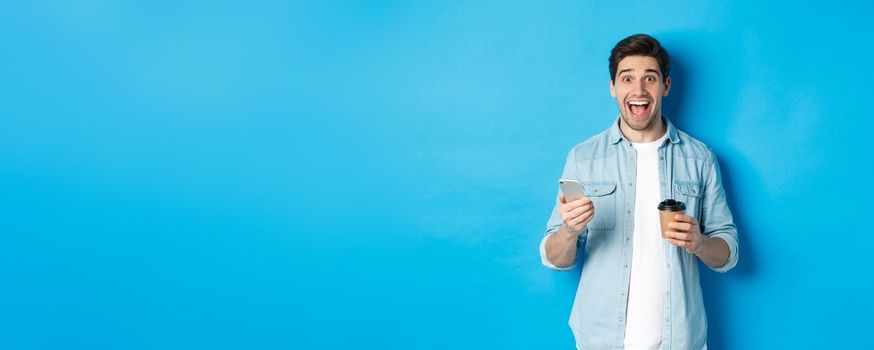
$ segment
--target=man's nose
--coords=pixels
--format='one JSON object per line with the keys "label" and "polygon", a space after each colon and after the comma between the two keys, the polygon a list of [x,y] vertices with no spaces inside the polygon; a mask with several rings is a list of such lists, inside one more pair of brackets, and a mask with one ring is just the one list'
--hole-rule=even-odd
{"label": "man's nose", "polygon": [[639,95],[645,95],[646,93],[645,87],[645,83],[642,78],[640,81],[639,79],[636,85],[635,83],[634,89],[635,87],[635,92]]}

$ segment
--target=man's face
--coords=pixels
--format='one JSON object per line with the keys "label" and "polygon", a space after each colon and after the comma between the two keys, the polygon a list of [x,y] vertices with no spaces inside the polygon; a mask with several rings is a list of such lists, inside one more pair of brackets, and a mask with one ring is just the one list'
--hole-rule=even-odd
{"label": "man's face", "polygon": [[670,77],[664,81],[657,61],[654,57],[642,56],[628,56],[618,63],[616,76],[610,85],[611,96],[615,97],[620,111],[622,120],[632,129],[638,131],[644,131],[654,126],[661,116],[661,103],[662,97],[667,96],[670,88]]}

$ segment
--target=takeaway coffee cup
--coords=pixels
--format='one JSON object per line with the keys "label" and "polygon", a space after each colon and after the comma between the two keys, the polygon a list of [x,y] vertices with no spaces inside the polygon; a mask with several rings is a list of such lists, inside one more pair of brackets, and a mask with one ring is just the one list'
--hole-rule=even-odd
{"label": "takeaway coffee cup", "polygon": [[658,208],[660,216],[661,230],[662,234],[662,238],[666,238],[665,234],[669,229],[668,224],[674,221],[674,216],[677,214],[681,214],[685,212],[686,207],[684,203],[673,199],[667,199],[658,204]]}

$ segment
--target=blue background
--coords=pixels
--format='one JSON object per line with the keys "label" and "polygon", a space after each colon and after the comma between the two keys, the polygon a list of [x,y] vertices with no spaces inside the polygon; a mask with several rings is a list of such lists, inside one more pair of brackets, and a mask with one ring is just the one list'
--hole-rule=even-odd
{"label": "blue background", "polygon": [[541,267],[537,250],[568,149],[609,126],[618,113],[608,89],[607,55],[617,40],[639,31],[656,35],[674,56],[673,86],[665,111],[681,129],[710,145],[719,156],[741,240],[741,263],[726,276],[702,270],[712,349],[871,347],[872,239],[870,155],[872,74],[872,5],[831,1],[821,5],[709,1],[626,2],[512,1],[413,3],[394,1],[312,2],[114,1],[3,2],[0,11],[0,349],[160,349],[173,348],[572,349],[573,341],[567,321],[580,272],[558,273]]}

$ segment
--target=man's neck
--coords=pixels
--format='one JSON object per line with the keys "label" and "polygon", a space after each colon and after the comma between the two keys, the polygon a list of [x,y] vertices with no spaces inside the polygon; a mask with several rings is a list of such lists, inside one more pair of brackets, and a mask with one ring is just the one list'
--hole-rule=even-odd
{"label": "man's neck", "polygon": [[643,143],[654,142],[666,134],[666,124],[663,118],[660,118],[647,129],[638,131],[633,129],[629,126],[620,117],[620,130],[625,137],[631,142],[636,143]]}

